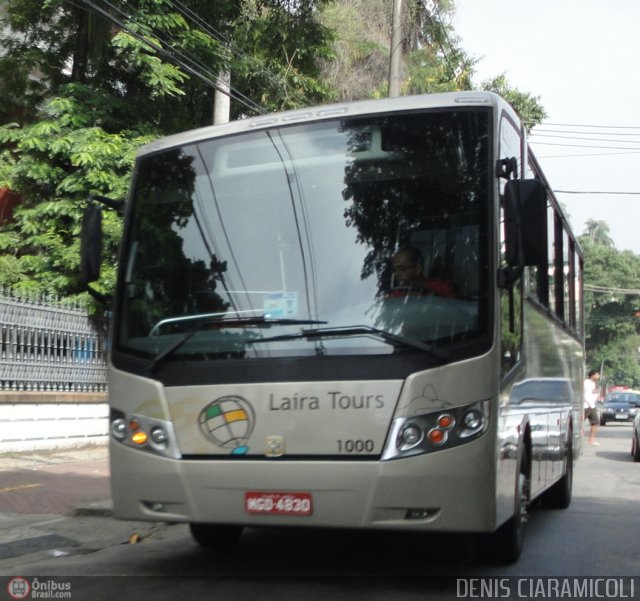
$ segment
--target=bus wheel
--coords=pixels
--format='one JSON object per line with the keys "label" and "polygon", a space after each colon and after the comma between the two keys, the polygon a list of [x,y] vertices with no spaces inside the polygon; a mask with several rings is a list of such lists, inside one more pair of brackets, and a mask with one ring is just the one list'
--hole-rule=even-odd
{"label": "bus wheel", "polygon": [[564,474],[561,479],[557,482],[547,491],[543,494],[542,499],[545,507],[556,509],[566,509],[570,505],[572,497],[573,467],[572,432],[569,432],[569,439],[565,456],[566,465]]}
{"label": "bus wheel", "polygon": [[195,523],[190,523],[189,527],[192,536],[199,545],[205,548],[222,552],[227,551],[235,545],[243,530],[242,526],[213,524]]}
{"label": "bus wheel", "polygon": [[515,514],[492,534],[483,537],[481,545],[484,553],[495,563],[505,565],[517,562],[521,554],[524,541],[524,531],[528,516],[528,511],[530,491],[530,478],[528,468],[527,453],[523,450],[518,474],[516,487]]}

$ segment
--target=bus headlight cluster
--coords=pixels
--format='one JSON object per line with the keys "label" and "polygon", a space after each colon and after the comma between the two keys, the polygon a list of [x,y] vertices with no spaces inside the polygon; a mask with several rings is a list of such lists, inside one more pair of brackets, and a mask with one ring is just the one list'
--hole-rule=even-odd
{"label": "bus headlight cluster", "polygon": [[437,451],[441,449],[450,448],[473,440],[481,435],[488,428],[489,422],[490,405],[489,401],[482,401],[474,404],[421,414],[416,416],[396,419],[383,456],[384,460],[392,459]]}
{"label": "bus headlight cluster", "polygon": [[113,439],[127,446],[150,452],[156,453],[170,457],[179,458],[173,428],[172,423],[137,415],[128,417],[122,412],[112,408],[110,423],[110,432]]}

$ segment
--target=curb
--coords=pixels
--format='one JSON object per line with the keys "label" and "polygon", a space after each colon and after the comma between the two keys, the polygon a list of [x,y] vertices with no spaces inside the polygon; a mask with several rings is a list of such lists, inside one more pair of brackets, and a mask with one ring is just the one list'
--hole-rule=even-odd
{"label": "curb", "polygon": [[113,517],[113,505],[111,499],[106,499],[84,504],[74,507],[68,515],[75,517]]}

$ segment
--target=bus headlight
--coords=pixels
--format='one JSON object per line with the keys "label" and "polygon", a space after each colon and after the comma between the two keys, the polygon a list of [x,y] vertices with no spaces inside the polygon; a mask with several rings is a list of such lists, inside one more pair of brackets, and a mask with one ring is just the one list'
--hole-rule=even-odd
{"label": "bus headlight", "polygon": [[127,416],[124,412],[112,408],[110,419],[110,433],[113,440],[132,448],[173,458],[180,458],[177,442],[172,423],[165,421],[138,415]]}
{"label": "bus headlight", "polygon": [[398,442],[398,446],[404,450],[408,450],[418,445],[422,440],[424,436],[424,432],[419,425],[412,423],[406,423],[399,434]]}
{"label": "bus headlight", "polygon": [[397,418],[393,423],[392,430],[383,453],[382,459],[387,460],[433,452],[457,446],[478,438],[488,429],[490,414],[490,401],[482,401],[472,405],[468,405],[441,410],[408,417]]}
{"label": "bus headlight", "polygon": [[111,433],[114,438],[120,441],[122,441],[127,437],[128,431],[127,423],[125,419],[121,418],[117,418],[111,422]]}
{"label": "bus headlight", "polygon": [[158,448],[163,449],[167,447],[169,442],[169,438],[166,432],[161,426],[156,426],[152,428],[150,434],[151,444]]}
{"label": "bus headlight", "polygon": [[463,427],[460,433],[460,437],[467,437],[472,435],[482,428],[484,421],[484,417],[482,411],[476,407],[471,407],[463,416],[462,421]]}

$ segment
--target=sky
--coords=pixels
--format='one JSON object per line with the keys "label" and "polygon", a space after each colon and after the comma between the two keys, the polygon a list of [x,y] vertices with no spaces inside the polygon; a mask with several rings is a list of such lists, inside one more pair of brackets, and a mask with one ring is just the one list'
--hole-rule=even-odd
{"label": "sky", "polygon": [[[511,86],[538,97],[548,115],[543,124],[535,128],[529,141],[553,190],[588,192],[607,192],[607,194],[555,194],[564,206],[576,234],[583,234],[588,219],[606,221],[616,248],[640,254],[640,33],[640,0],[455,0],[456,13],[452,23],[466,53],[477,58],[475,84],[504,73]],[[612,194],[612,192],[631,192],[635,194]]]}

